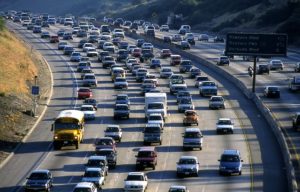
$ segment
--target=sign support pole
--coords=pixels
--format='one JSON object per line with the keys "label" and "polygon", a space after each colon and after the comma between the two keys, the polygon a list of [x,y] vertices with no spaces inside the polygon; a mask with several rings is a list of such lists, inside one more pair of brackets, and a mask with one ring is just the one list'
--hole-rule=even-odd
{"label": "sign support pole", "polygon": [[253,74],[252,89],[252,93],[256,93],[255,92],[256,88],[255,90],[256,80],[256,70],[257,60],[257,56],[254,56],[253,70]]}
{"label": "sign support pole", "polygon": [[[37,95],[34,95],[34,101],[33,112],[33,116],[36,117],[37,105]],[[35,76],[34,79],[34,85],[37,86],[37,76]]]}

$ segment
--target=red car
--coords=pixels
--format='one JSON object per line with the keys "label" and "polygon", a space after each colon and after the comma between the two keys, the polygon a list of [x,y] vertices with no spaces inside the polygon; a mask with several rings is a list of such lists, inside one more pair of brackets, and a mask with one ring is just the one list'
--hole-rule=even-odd
{"label": "red car", "polygon": [[162,49],[160,53],[161,58],[166,58],[171,56],[171,50],[169,49]]}
{"label": "red car", "polygon": [[131,54],[133,57],[140,57],[142,52],[141,53],[141,49],[140,48],[137,48],[133,49],[133,50]]}
{"label": "red car", "polygon": [[59,37],[57,35],[53,35],[51,36],[50,37],[50,43],[58,43],[59,41]]}
{"label": "red car", "polygon": [[92,95],[92,90],[88,88],[80,88],[78,91],[78,99],[82,99],[91,98],[93,94]]}

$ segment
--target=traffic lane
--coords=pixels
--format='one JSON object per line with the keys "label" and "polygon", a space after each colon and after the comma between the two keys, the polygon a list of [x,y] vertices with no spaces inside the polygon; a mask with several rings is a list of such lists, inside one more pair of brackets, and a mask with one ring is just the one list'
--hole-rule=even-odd
{"label": "traffic lane", "polygon": [[[1,191],[12,191],[19,187],[22,183],[25,178],[30,172],[47,154],[51,144],[49,140],[52,136],[50,131],[51,123],[53,115],[57,113],[56,111],[61,109],[63,105],[64,106],[72,105],[70,100],[60,100],[53,97],[51,100],[45,115],[42,120],[37,127],[33,132],[28,138],[26,142],[16,151],[14,156],[10,160],[6,166],[1,169],[1,182],[0,186],[2,187]],[[21,36],[23,38],[33,45],[35,49],[40,50],[41,54],[45,56],[45,58],[50,60],[53,59],[58,60],[62,59],[54,52],[44,45],[40,38],[35,38],[35,36],[29,36],[28,32],[24,30],[19,26],[8,22],[7,25],[11,28],[18,32]],[[59,72],[54,75],[54,85],[62,85],[62,81],[58,79],[60,79],[69,75],[69,74]],[[60,65],[60,70],[66,70],[66,67],[55,62],[49,62],[49,63],[53,71],[56,71],[54,66]],[[54,86],[53,95],[58,95],[60,92],[60,90]],[[71,98],[72,92],[67,89],[65,93],[66,96]],[[47,56],[47,54],[54,54],[51,56]]]}
{"label": "traffic lane", "polygon": [[[287,184],[286,180],[281,183],[278,183],[278,187],[274,187],[271,179],[268,178],[268,175],[270,175],[270,178],[275,178],[274,175],[284,174],[284,172],[281,168],[276,174],[272,174],[276,167],[283,167],[283,160],[281,155],[278,151],[279,146],[270,129],[259,129],[262,127],[269,127],[264,119],[260,119],[261,115],[253,105],[254,104],[249,105],[249,104],[246,100],[242,94],[237,91],[238,94],[233,95],[241,95],[235,100],[239,101],[241,97],[245,101],[240,103],[242,107],[244,107],[246,113],[249,117],[253,118],[251,121],[260,141],[259,145],[263,147],[260,148],[268,149],[272,149],[267,151],[263,155],[264,166],[268,167],[264,173],[264,189],[274,189],[278,188],[283,189],[287,188]],[[260,178],[259,174],[263,172],[263,168],[260,165],[261,160],[260,153],[255,153],[259,147],[257,142],[250,142],[251,146],[250,147],[253,154],[254,152],[253,158],[255,173],[254,179],[258,185],[262,186],[262,183],[258,181]],[[255,140],[255,131],[251,130],[246,130],[247,136],[250,141]],[[278,157],[273,162],[269,162],[269,157],[273,155],[270,153],[274,153],[274,156]],[[265,136],[268,136],[273,139],[269,141],[264,140]],[[269,168],[271,163],[272,167],[270,170]],[[255,183],[255,188],[258,188]],[[249,109],[253,109],[250,112]]]}

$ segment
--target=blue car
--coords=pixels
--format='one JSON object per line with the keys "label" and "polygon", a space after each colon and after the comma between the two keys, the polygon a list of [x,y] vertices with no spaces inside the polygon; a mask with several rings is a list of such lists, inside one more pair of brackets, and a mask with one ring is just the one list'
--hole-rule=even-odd
{"label": "blue car", "polygon": [[153,58],[151,61],[150,66],[150,68],[158,68],[156,67],[161,68],[161,63],[160,59]]}
{"label": "blue car", "polygon": [[222,175],[229,174],[227,175],[236,174],[241,175],[242,173],[242,163],[243,161],[240,156],[240,152],[238,150],[234,150],[230,149],[231,150],[224,150],[223,154],[221,156],[219,168],[219,174]]}

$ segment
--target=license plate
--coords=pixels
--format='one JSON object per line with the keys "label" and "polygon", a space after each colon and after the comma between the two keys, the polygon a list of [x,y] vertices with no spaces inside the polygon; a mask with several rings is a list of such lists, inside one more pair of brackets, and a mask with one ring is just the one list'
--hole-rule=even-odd
{"label": "license plate", "polygon": [[225,133],[228,131],[226,129],[222,131]]}
{"label": "license plate", "polygon": [[64,144],[68,144],[69,142],[68,141],[64,141]]}
{"label": "license plate", "polygon": [[185,172],[185,175],[189,175],[189,172]]}

